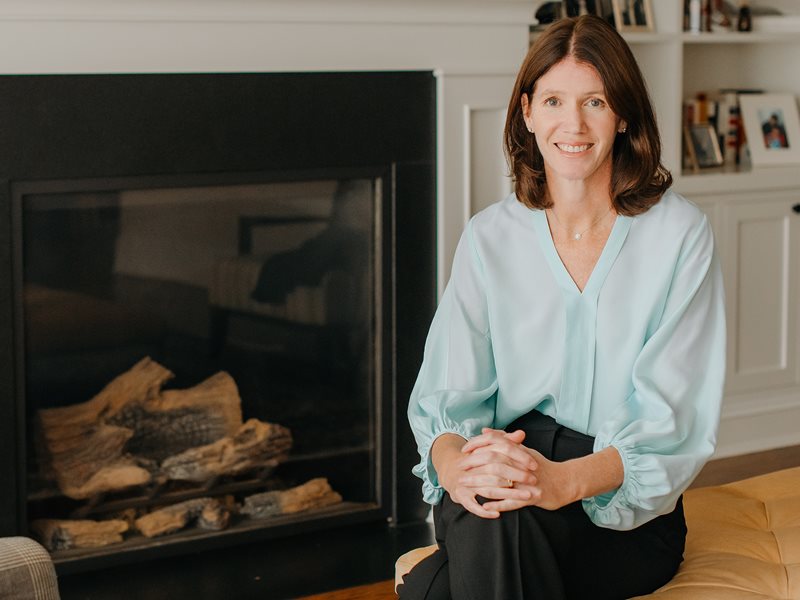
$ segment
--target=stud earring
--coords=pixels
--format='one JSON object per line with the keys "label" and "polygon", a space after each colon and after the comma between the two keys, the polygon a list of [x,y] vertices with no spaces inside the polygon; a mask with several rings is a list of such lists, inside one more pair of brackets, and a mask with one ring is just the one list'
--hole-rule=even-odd
{"label": "stud earring", "polygon": [[624,127],[619,130],[620,131],[618,132],[623,134],[627,132],[627,127]]}

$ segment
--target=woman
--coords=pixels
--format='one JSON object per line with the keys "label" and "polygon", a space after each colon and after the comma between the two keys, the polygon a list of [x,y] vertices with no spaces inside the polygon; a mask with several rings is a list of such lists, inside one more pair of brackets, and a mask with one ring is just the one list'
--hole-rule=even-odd
{"label": "woman", "polygon": [[504,142],[515,180],[515,193],[475,216],[466,228],[455,255],[451,278],[430,328],[423,364],[407,411],[422,459],[414,472],[423,479],[423,499],[432,504],[439,550],[412,570],[400,590],[401,598],[503,599],[624,598],[651,592],[672,578],[681,561],[686,531],[680,496],[714,451],[724,376],[724,325],[722,281],[709,223],[696,207],[668,189],[672,178],[660,163],[660,141],[649,97],[632,53],[614,29],[594,16],[559,20],[538,38],[521,66],[508,109]]}

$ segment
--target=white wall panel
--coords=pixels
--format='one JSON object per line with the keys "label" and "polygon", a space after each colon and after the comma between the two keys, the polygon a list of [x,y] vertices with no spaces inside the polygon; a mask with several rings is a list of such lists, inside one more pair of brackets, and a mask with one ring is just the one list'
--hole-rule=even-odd
{"label": "white wall panel", "polygon": [[514,68],[526,50],[524,43],[520,45],[518,60],[507,74],[494,74],[456,75],[437,72],[439,113],[437,158],[439,171],[438,182],[438,288],[441,295],[448,280],[454,252],[466,222],[475,211],[502,198],[508,188],[504,184],[507,168],[503,157],[501,141],[505,114],[515,78]]}
{"label": "white wall panel", "polygon": [[503,149],[503,131],[506,115],[506,107],[496,108],[479,108],[469,106],[465,108],[465,126],[467,130],[467,144],[463,152],[468,162],[465,166],[468,188],[466,193],[469,203],[468,207],[470,214],[474,214],[507,196],[512,188],[511,179],[508,175],[508,168]]}

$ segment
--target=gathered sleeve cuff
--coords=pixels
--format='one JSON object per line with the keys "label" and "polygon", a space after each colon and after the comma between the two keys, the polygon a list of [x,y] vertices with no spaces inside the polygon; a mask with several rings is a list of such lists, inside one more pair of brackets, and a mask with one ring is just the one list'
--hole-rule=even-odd
{"label": "gathered sleeve cuff", "polygon": [[635,362],[632,377],[633,391],[595,436],[595,452],[610,446],[616,447],[622,460],[624,471],[623,483],[617,490],[583,500],[583,508],[595,524],[612,529],[630,530],[674,509],[679,498],[714,452],[723,392],[725,357],[724,295],[721,274],[710,227],[704,217],[688,234],[673,276],[661,316]]}
{"label": "gathered sleeve cuff", "polygon": [[422,479],[423,499],[430,504],[437,504],[441,499],[443,492],[430,456],[433,442],[444,433],[454,433],[467,440],[479,434],[482,428],[492,426],[494,422],[497,383],[488,316],[487,297],[480,259],[472,241],[472,220],[462,236],[455,254],[451,277],[435,315],[426,341],[423,362],[409,401],[408,416],[421,459],[412,472]]}

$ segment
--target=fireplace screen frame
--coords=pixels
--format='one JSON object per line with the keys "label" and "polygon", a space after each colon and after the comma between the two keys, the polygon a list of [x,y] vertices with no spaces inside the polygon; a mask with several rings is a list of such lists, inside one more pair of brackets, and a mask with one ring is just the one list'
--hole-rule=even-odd
{"label": "fireplace screen frame", "polygon": [[23,282],[24,241],[23,237],[25,197],[34,194],[88,192],[300,182],[336,179],[367,179],[373,182],[374,212],[373,310],[374,314],[372,360],[374,366],[371,381],[372,406],[371,423],[373,454],[370,476],[376,502],[351,510],[327,512],[304,519],[277,518],[268,522],[250,521],[247,525],[217,532],[190,532],[171,538],[157,538],[156,543],[110,546],[84,551],[71,551],[54,557],[63,572],[129,561],[133,556],[148,557],[185,553],[189,543],[192,550],[272,538],[350,524],[379,520],[394,520],[396,511],[393,485],[396,409],[395,389],[396,367],[396,319],[395,242],[396,164],[373,167],[341,167],[269,172],[176,174],[19,181],[10,184],[13,297],[13,323],[15,354],[15,404],[19,436],[17,447],[19,469],[17,484],[18,495],[17,530],[28,533],[28,505],[26,443],[27,417]]}

